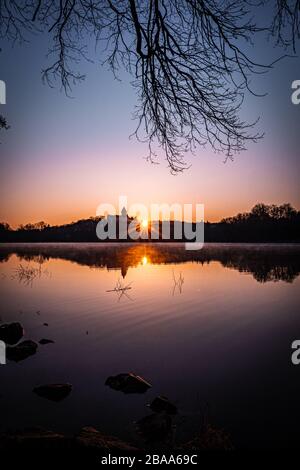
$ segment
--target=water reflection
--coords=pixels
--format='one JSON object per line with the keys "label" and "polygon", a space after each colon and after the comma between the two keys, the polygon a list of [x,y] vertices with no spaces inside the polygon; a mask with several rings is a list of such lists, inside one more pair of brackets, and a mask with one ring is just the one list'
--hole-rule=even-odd
{"label": "water reflection", "polygon": [[16,280],[21,284],[32,287],[35,279],[40,279],[42,276],[51,277],[51,272],[50,274],[48,270],[42,270],[42,262],[38,262],[38,267],[33,267],[28,265],[24,267],[21,263],[16,269],[15,267],[14,273],[11,277],[11,279]]}
{"label": "water reflection", "polygon": [[68,260],[82,265],[86,265],[95,268],[120,269],[122,277],[125,278],[130,267],[135,267],[139,265],[145,266],[151,264],[177,264],[189,262],[193,262],[202,264],[217,261],[227,268],[235,269],[242,273],[250,273],[258,282],[279,281],[291,282],[300,274],[300,246],[295,244],[286,245],[216,244],[208,244],[200,251],[186,251],[183,244],[107,244],[103,245],[90,243],[91,244],[10,244],[0,246],[0,262],[8,261],[10,256],[15,252],[21,261],[34,261],[41,264],[51,258]]}
{"label": "water reflection", "polygon": [[[151,417],[152,409],[146,406],[158,396],[165,396],[178,407],[176,442],[185,442],[193,438],[202,423],[207,424],[206,413],[218,428],[225,429],[236,447],[285,447],[298,445],[300,412],[299,405],[299,370],[291,363],[291,344],[300,330],[299,297],[300,247],[296,245],[207,245],[199,252],[185,251],[184,246],[177,244],[104,244],[22,244],[0,246],[1,272],[4,276],[0,283],[0,317],[6,323],[20,321],[24,327],[26,346],[38,345],[37,353],[18,363],[10,361],[1,370],[0,430],[39,426],[72,434],[88,424],[130,441],[143,438],[150,439],[162,425],[168,430],[168,423],[162,423]],[[153,384],[146,396],[116,393],[104,384],[107,377],[131,372]],[[31,390],[44,384],[72,384],[74,388],[67,400],[57,407],[47,400],[42,400]],[[31,269],[25,272],[25,279],[32,273],[49,272],[50,276],[35,276],[32,288],[11,278],[20,264]],[[219,439],[219,435],[206,429],[202,440]],[[136,423],[141,434],[136,436]],[[141,419],[148,410],[147,419]],[[132,302],[123,293],[131,296]]]}

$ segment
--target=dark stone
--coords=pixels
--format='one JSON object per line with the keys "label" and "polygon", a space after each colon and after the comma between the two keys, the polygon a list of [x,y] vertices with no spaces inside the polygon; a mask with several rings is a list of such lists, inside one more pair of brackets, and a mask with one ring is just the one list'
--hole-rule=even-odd
{"label": "dark stone", "polygon": [[111,452],[114,455],[123,455],[134,454],[140,452],[137,448],[115,437],[107,435],[99,431],[92,427],[83,427],[80,432],[75,438],[76,448],[78,448],[87,451],[88,453],[92,452],[96,452],[100,455],[103,453]]}
{"label": "dark stone", "polygon": [[177,414],[177,408],[174,404],[169,401],[167,397],[163,396],[157,396],[153,401],[150,405],[149,405],[152,411],[159,413],[165,412],[165,413],[173,415]]}
{"label": "dark stone", "polygon": [[61,434],[39,428],[28,428],[22,431],[11,432],[0,434],[0,450],[23,450],[32,451],[41,450],[58,449],[65,446],[65,442],[66,438]]}
{"label": "dark stone", "polygon": [[150,387],[151,389],[151,384],[141,377],[136,375],[132,373],[123,373],[115,376],[111,376],[106,379],[105,385],[107,385],[114,390],[121,391],[126,394],[135,393],[145,393]]}
{"label": "dark stone", "polygon": [[43,326],[47,326],[48,328],[49,324],[45,322],[44,324],[43,322]]}
{"label": "dark stone", "polygon": [[72,385],[67,383],[68,384],[52,384],[42,385],[34,388],[33,391],[35,393],[39,396],[43,398],[45,398],[52,401],[58,402],[64,399],[71,393],[72,389]]}
{"label": "dark stone", "polygon": [[1,461],[5,462],[7,457],[10,467],[12,463],[20,463],[24,467],[24,462],[29,464],[29,468],[39,468],[49,463],[54,464],[53,468],[57,468],[57,461],[61,464],[66,462],[66,468],[70,468],[70,464],[75,468],[82,464],[84,468],[88,468],[89,464],[93,464],[91,468],[96,464],[95,468],[99,467],[99,457],[108,455],[115,456],[141,455],[141,451],[134,446],[122,441],[118,438],[107,435],[91,427],[84,427],[77,436],[66,436],[62,434],[38,428],[32,428],[21,431],[7,432],[0,435],[0,447]]}
{"label": "dark stone", "polygon": [[17,343],[23,336],[24,335],[24,331],[22,325],[18,322],[12,322],[14,323],[4,324],[0,326],[0,340],[4,341],[5,343],[9,345],[13,345]]}
{"label": "dark stone", "polygon": [[41,345],[52,344],[54,343],[54,341],[49,339],[42,338],[39,342]]}
{"label": "dark stone", "polygon": [[176,450],[179,452],[195,453],[203,451],[234,450],[234,447],[229,436],[223,429],[219,429],[209,424],[208,425],[204,425],[200,431],[193,439],[186,443],[179,446]]}
{"label": "dark stone", "polygon": [[169,415],[160,413],[161,414],[153,414],[146,416],[140,420],[136,424],[136,429],[139,435],[149,442],[164,442],[172,437],[173,428],[172,423],[172,419]]}
{"label": "dark stone", "polygon": [[33,355],[36,353],[38,346],[34,341],[28,340],[26,340],[13,347],[9,346],[7,347],[6,352],[7,359],[13,361],[18,362],[24,360]]}

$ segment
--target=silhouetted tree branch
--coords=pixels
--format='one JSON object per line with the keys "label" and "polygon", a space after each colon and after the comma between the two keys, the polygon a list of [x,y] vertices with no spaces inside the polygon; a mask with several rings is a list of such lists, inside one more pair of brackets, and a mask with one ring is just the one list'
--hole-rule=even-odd
{"label": "silhouetted tree branch", "polygon": [[[84,75],[75,68],[81,57],[87,58],[87,46],[91,37],[104,45],[103,58],[116,76],[120,67],[125,67],[134,77],[133,85],[138,90],[138,104],[135,114],[137,120],[136,137],[149,143],[149,161],[155,161],[157,146],[163,149],[171,171],[176,172],[186,168],[184,154],[208,143],[215,151],[225,153],[226,159],[245,149],[249,141],[256,142],[263,136],[253,129],[256,123],[242,121],[239,115],[246,91],[250,91],[249,79],[254,74],[264,72],[273,65],[256,64],[245,51],[245,46],[252,41],[253,35],[266,29],[258,26],[250,19],[254,2],[238,0],[28,0],[5,0],[0,3],[0,38],[6,37],[13,42],[24,42],[26,32],[48,31],[53,42],[48,55],[54,59],[43,72],[43,78],[51,87],[58,79],[67,94],[75,83],[84,79]],[[296,39],[299,35],[299,0],[276,0],[274,18],[268,28],[281,44],[296,47]],[[255,8],[268,2],[273,9],[274,0],[257,0]]]}
{"label": "silhouetted tree branch", "polygon": [[300,38],[300,0],[275,0],[275,13],[273,21],[271,27],[272,34],[277,38],[277,42],[282,45],[286,47],[292,46],[296,53],[296,40]]}
{"label": "silhouetted tree branch", "polygon": [[8,130],[10,126],[9,126],[5,117],[1,115],[0,116],[0,131],[4,129],[7,130]]}
{"label": "silhouetted tree branch", "polygon": [[6,131],[9,127],[5,118],[1,115],[0,116],[0,129],[6,129]]}

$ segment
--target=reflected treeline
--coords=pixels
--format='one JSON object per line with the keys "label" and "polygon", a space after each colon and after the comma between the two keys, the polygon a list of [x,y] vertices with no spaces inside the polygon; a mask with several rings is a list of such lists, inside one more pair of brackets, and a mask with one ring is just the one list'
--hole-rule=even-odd
{"label": "reflected treeline", "polygon": [[22,260],[42,263],[50,258],[61,259],[96,268],[119,269],[125,278],[129,267],[148,264],[178,264],[188,262],[202,263],[219,262],[225,267],[235,269],[240,272],[251,273],[258,282],[277,281],[282,280],[291,283],[300,273],[300,245],[290,245],[224,244],[206,244],[202,250],[194,251],[185,250],[184,244],[124,244],[84,244],[29,244],[1,245],[0,250],[0,261],[5,262],[14,253]]}

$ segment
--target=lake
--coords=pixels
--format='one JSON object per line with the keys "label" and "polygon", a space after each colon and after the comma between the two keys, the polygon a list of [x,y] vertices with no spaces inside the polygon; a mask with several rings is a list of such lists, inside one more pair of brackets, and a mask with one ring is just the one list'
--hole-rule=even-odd
{"label": "lake", "polygon": [[[300,245],[209,244],[199,251],[186,251],[183,243],[108,244],[25,244],[0,246],[0,264],[1,322],[19,321],[25,328],[25,339],[38,341],[42,338],[53,339],[55,344],[40,345],[36,354],[19,363],[10,362],[0,367],[1,384],[0,399],[1,431],[35,425],[68,433],[77,432],[82,426],[91,425],[106,432],[138,443],[134,422],[150,413],[147,404],[160,394],[164,394],[178,407],[179,413],[175,420],[176,430],[174,439],[179,443],[191,438],[205,420],[228,433],[235,448],[298,447],[300,415],[299,403],[300,368],[291,363],[291,343],[300,337],[300,303],[299,299]],[[104,385],[107,376],[130,371],[143,376],[153,387],[144,394],[125,395]],[[54,403],[38,397],[31,391],[38,384],[68,382],[73,385],[72,393],[62,402]]]}

